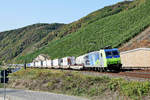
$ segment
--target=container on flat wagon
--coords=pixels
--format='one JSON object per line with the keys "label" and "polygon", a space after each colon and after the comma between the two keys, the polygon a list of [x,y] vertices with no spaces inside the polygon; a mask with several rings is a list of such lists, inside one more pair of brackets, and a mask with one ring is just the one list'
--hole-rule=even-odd
{"label": "container on flat wagon", "polygon": [[85,60],[84,57],[88,54],[85,54],[76,58],[76,64],[79,65],[84,64]]}
{"label": "container on flat wagon", "polygon": [[41,62],[39,60],[37,63],[37,67],[41,67]]}
{"label": "container on flat wagon", "polygon": [[53,65],[53,60],[46,60],[47,64],[47,67],[51,68]]}
{"label": "container on flat wagon", "polygon": [[27,67],[31,67],[31,63],[25,64],[27,65]]}
{"label": "container on flat wagon", "polygon": [[74,65],[75,63],[75,57],[64,57],[66,58],[62,58],[62,60],[61,65],[64,66]]}
{"label": "container on flat wagon", "polygon": [[75,57],[65,57],[61,59],[60,62],[60,68],[62,68],[66,69],[73,65],[75,65]]}
{"label": "container on flat wagon", "polygon": [[37,66],[37,67],[41,68],[39,67],[43,67],[43,61],[38,61]]}
{"label": "container on flat wagon", "polygon": [[36,67],[36,62],[33,62],[33,67]]}
{"label": "container on flat wagon", "polygon": [[43,61],[43,67],[47,67],[47,61],[45,61],[47,60]]}
{"label": "container on flat wagon", "polygon": [[74,56],[72,56],[71,59],[71,65],[75,65],[76,64],[76,60]]}
{"label": "container on flat wagon", "polygon": [[89,53],[85,56],[84,57],[85,63],[84,61],[84,66],[87,67],[101,67],[103,64],[103,58],[101,56],[99,51],[95,51],[90,53]]}
{"label": "container on flat wagon", "polygon": [[35,66],[34,65],[33,61],[31,64],[30,62],[31,67]]}
{"label": "container on flat wagon", "polygon": [[61,59],[54,59],[53,62],[53,67],[55,68],[59,68],[59,67],[61,64]]}
{"label": "container on flat wagon", "polygon": [[38,67],[38,62],[35,62],[35,67]]}

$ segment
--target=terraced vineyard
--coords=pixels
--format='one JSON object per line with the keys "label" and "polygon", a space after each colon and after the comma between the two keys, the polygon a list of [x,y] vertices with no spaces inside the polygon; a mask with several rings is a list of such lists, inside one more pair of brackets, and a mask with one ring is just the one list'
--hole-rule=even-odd
{"label": "terraced vineyard", "polygon": [[48,54],[51,58],[58,58],[66,56],[78,56],[91,51],[98,50],[108,45],[110,45],[113,47],[118,47],[120,46],[134,37],[150,25],[150,21],[149,23],[150,17],[150,12],[149,14],[150,8],[150,1],[146,0],[137,0],[137,1],[133,2],[133,4],[138,2],[139,1],[141,3],[134,8],[127,10],[125,10],[117,14],[100,19],[92,23],[91,23],[84,27],[82,27],[77,31],[76,32],[66,36],[63,38],[50,42],[48,45],[37,51],[22,57],[20,57],[16,60],[21,61],[25,60],[26,58],[29,62],[30,61],[38,55],[42,53],[44,54]]}
{"label": "terraced vineyard", "polygon": [[119,47],[123,44],[131,39],[148,27],[150,23],[149,22],[149,11],[150,7],[149,6],[150,4],[148,0],[135,0],[133,1],[126,1],[118,3],[114,5],[108,6],[91,13],[88,15],[80,19],[79,20],[69,24],[36,24],[25,27],[19,29],[3,32],[0,33],[0,62],[4,61],[8,63],[22,63],[26,60],[28,62],[32,61],[36,56],[43,53],[49,55],[51,59],[67,56],[78,56],[88,52],[98,50],[105,47],[105,46],[110,45],[113,47]]}
{"label": "terraced vineyard", "polygon": [[47,36],[49,32],[51,34],[52,31],[58,29],[56,28],[60,28],[63,24],[59,24],[56,23],[52,24],[36,24],[21,28],[14,30],[2,32],[0,32],[0,66],[2,62],[2,61],[6,61],[8,62],[19,55],[22,54],[22,55],[27,53],[35,49],[37,49],[40,47],[32,46],[35,44],[46,36]]}

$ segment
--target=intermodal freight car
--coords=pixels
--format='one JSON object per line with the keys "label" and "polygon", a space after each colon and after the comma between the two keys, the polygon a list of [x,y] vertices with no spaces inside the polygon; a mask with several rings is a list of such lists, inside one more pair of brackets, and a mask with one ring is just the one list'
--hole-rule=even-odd
{"label": "intermodal freight car", "polygon": [[115,70],[119,70],[121,67],[121,63],[120,56],[119,52],[117,48],[113,48],[115,49],[101,49],[100,51],[96,51],[85,54],[81,56],[74,58],[76,57],[66,57],[58,59],[43,61],[33,62],[26,65],[29,67],[36,67],[43,68],[41,67],[54,68],[71,69],[79,69],[96,70],[100,71]]}

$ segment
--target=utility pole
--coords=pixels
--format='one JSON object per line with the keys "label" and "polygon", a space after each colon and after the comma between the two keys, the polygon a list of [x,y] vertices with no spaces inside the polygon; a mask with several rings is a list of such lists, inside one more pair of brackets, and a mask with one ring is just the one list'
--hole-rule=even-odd
{"label": "utility pole", "polygon": [[6,71],[5,73],[6,70],[4,70],[4,100],[5,100],[6,96],[6,92],[5,81],[5,75]]}
{"label": "utility pole", "polygon": [[8,71],[6,70],[2,70],[1,73],[1,83],[5,84],[4,85],[4,100],[6,100],[6,84],[4,83],[8,83],[8,77],[7,79],[8,73]]}
{"label": "utility pole", "polygon": [[24,68],[26,71],[26,61],[25,59]]}

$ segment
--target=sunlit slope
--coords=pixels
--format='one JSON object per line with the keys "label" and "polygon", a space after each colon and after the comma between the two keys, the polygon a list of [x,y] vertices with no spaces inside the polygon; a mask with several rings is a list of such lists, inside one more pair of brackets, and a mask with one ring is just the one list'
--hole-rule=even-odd
{"label": "sunlit slope", "polygon": [[58,24],[54,23],[56,24],[36,24],[21,28],[14,30],[2,32],[0,32],[0,61],[5,60],[3,61],[8,61],[12,59],[20,54],[26,49],[39,41],[43,38],[48,35],[49,32],[53,32],[52,31],[57,29],[63,25],[64,24]]}
{"label": "sunlit slope", "polygon": [[[123,1],[125,2],[121,2],[114,5],[108,6],[91,13],[86,16],[82,18],[77,21],[73,22],[69,24],[36,24],[28,26],[18,29],[0,33],[0,61],[4,61],[3,60],[9,63],[13,62],[12,61],[15,58],[19,57],[17,56],[22,56],[35,51],[36,50],[41,48],[44,46],[45,46],[52,41],[61,39],[65,37],[66,35],[74,33],[80,29],[80,28],[88,26],[90,24],[95,22],[100,19],[116,14],[121,12],[122,11],[134,8],[137,3],[134,4],[130,1]],[[7,61],[11,61],[12,62],[10,62]]]}
{"label": "sunlit slope", "polygon": [[58,58],[66,56],[78,56],[91,51],[98,50],[108,45],[110,45],[113,47],[118,47],[122,44],[129,40],[145,29],[145,28],[149,26],[150,22],[150,12],[149,14],[150,8],[150,1],[147,0],[147,1],[139,6],[138,6],[133,9],[121,12],[121,13],[110,16],[99,20],[93,23],[92,23],[85,27],[83,27],[76,32],[67,36],[63,38],[52,42],[48,44],[49,45],[31,54],[19,58],[18,60],[24,60],[25,58],[29,58],[27,59],[30,60],[38,55],[42,53],[47,54],[52,58]]}
{"label": "sunlit slope", "polygon": [[45,37],[38,43],[37,42],[36,46],[41,47],[45,45],[47,45],[48,42],[50,42],[55,39],[55,40],[60,39],[64,37],[69,34],[71,34],[79,30],[80,28],[85,27],[90,24],[97,21],[97,20],[113,15],[121,12],[122,11],[134,8],[137,4],[138,5],[139,2],[135,3],[134,3],[130,1],[123,1],[125,2],[120,2],[116,4],[109,6],[107,6],[103,8],[93,12],[82,18],[78,20],[71,23],[65,25],[61,28],[52,32],[52,34],[49,34]]}

